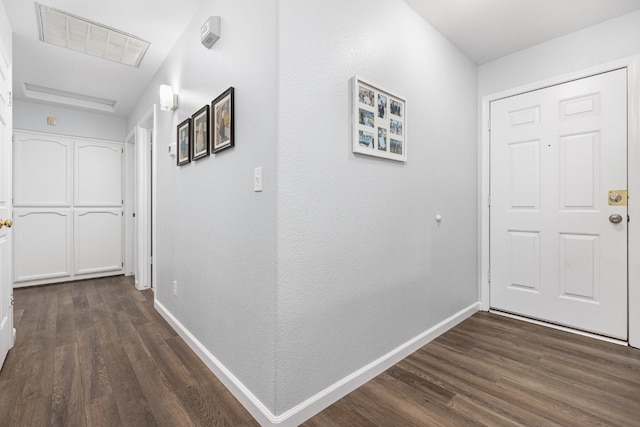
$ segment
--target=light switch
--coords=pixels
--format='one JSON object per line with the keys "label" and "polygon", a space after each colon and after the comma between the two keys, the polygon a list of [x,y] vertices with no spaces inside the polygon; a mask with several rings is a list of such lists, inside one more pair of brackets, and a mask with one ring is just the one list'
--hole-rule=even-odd
{"label": "light switch", "polygon": [[261,167],[256,167],[254,171],[254,192],[261,192],[263,188],[263,168]]}

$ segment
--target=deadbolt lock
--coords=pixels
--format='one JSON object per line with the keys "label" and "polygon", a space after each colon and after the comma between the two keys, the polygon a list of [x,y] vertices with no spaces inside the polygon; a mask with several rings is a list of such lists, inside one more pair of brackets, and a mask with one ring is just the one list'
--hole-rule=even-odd
{"label": "deadbolt lock", "polygon": [[628,197],[627,190],[612,190],[608,192],[608,204],[611,206],[626,206]]}

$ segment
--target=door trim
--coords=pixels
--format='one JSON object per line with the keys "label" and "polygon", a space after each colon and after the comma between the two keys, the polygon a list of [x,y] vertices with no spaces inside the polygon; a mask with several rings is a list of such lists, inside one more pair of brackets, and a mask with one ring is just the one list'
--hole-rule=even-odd
{"label": "door trim", "polygon": [[491,94],[482,97],[481,124],[481,145],[478,157],[479,185],[478,209],[479,213],[479,257],[478,261],[479,273],[478,285],[480,305],[480,309],[486,311],[490,310],[490,299],[489,272],[490,264],[489,219],[490,154],[489,150],[490,138],[489,123],[491,102],[500,99],[516,95],[623,68],[627,68],[628,98],[628,129],[628,185],[629,199],[628,212],[630,219],[628,230],[628,345],[640,348],[640,203],[634,203],[636,195],[640,201],[640,132],[639,125],[640,103],[640,54],[583,70]]}

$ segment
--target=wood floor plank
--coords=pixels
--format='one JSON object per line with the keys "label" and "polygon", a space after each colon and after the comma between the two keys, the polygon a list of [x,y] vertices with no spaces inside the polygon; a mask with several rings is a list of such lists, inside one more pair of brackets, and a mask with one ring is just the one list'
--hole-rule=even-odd
{"label": "wood floor plank", "polygon": [[190,417],[187,411],[181,403],[179,398],[165,377],[163,372],[157,365],[153,359],[137,361],[133,366],[142,389],[148,394],[155,398],[148,400],[154,415],[159,425],[168,426],[183,425]]}
{"label": "wood floor plank", "polygon": [[138,380],[134,369],[126,353],[122,347],[112,343],[108,343],[102,347],[106,366],[111,385],[121,419],[124,425],[138,426],[142,425],[147,426],[154,426],[158,425],[148,400],[154,396],[145,393]]}
{"label": "wood floor plank", "polygon": [[172,387],[179,390],[192,385],[197,382],[189,369],[181,363],[178,357],[162,338],[156,332],[154,326],[147,324],[137,325],[137,330],[145,344],[146,349],[152,354],[155,361]]}
{"label": "wood floor plank", "polygon": [[86,425],[85,408],[83,402],[83,398],[82,383],[80,377],[78,351],[76,343],[55,347],[55,354],[53,386],[51,400],[51,417],[53,425],[66,426],[82,426]]}
{"label": "wood floor plank", "polygon": [[55,341],[55,336],[54,331],[45,330],[34,334],[37,338],[30,343],[23,355],[30,360],[29,361],[23,374],[25,377],[25,383],[20,396],[21,400],[27,400],[46,396],[50,396],[53,385],[55,366],[55,351],[52,351]]}
{"label": "wood floor plank", "polygon": [[[45,427],[51,425],[74,425],[72,424],[57,424],[50,419],[51,413],[50,407],[51,399],[50,395],[37,398],[25,400],[20,400],[14,409],[13,424],[7,424],[14,426]],[[81,424],[74,424],[80,426]]]}
{"label": "wood floor plank", "polygon": [[98,335],[94,327],[81,329],[77,331],[77,337],[80,367],[85,402],[89,403],[113,392],[103,355],[102,347],[100,344]]}
{"label": "wood floor plank", "polygon": [[87,427],[118,427],[123,425],[120,416],[117,404],[113,394],[107,394],[90,402],[85,405],[85,411],[87,415]]}

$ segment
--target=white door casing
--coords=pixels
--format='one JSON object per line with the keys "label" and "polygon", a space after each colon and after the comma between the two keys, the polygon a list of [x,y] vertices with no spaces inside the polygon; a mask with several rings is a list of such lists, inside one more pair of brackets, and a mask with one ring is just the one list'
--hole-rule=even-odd
{"label": "white door casing", "polygon": [[[608,206],[608,190],[627,190],[627,68],[491,102],[490,187],[491,191],[490,232],[491,273],[490,296],[492,308],[551,322],[623,340],[627,340],[627,206]],[[609,216],[617,214],[624,218],[620,224],[610,223]]]}
{"label": "white door casing", "polygon": [[3,225],[0,229],[0,367],[2,366],[9,350],[13,345],[14,332],[13,327],[13,299],[11,277],[11,247],[12,229],[7,227],[5,221],[12,219],[12,205],[11,200],[12,182],[12,104],[11,96],[12,86],[12,66],[11,59],[5,52],[4,40],[0,40],[0,220]]}

